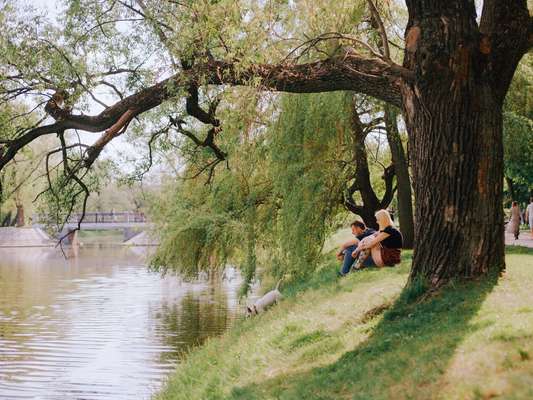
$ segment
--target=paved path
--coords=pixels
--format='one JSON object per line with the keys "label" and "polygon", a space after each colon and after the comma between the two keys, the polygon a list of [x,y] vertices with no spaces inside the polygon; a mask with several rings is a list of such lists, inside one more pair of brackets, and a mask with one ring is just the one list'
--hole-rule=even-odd
{"label": "paved path", "polygon": [[0,230],[0,247],[51,247],[55,246],[56,242],[50,239],[41,229],[35,228],[25,228],[3,227]]}
{"label": "paved path", "polygon": [[518,241],[514,239],[514,235],[506,232],[505,235],[505,241],[506,245],[516,245],[523,246],[531,248],[533,248],[533,237],[532,237],[530,232],[526,232],[522,231],[521,230]]}
{"label": "paved path", "polygon": [[159,245],[159,240],[149,233],[145,231],[143,231],[125,242],[124,244],[126,245],[135,246],[155,246]]}

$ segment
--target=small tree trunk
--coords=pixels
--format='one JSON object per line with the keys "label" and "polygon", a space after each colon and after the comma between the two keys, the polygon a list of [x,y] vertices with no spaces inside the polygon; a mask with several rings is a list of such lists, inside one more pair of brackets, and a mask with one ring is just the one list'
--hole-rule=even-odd
{"label": "small tree trunk", "polygon": [[24,207],[20,197],[20,191],[18,188],[15,193],[15,201],[16,209],[15,224],[17,227],[21,227],[25,225],[24,211]]}
{"label": "small tree trunk", "polygon": [[515,189],[514,187],[514,183],[512,179],[506,176],[505,179],[505,180],[507,184],[510,197],[510,199],[508,200],[512,201],[516,199]]}
{"label": "small tree trunk", "polygon": [[397,126],[397,112],[391,105],[385,105],[384,111],[386,128],[387,132],[387,137],[395,170],[398,187],[398,210],[400,226],[403,238],[403,242],[404,248],[413,248],[414,240],[414,227],[411,184],[407,161]]}
{"label": "small tree trunk", "polygon": [[15,220],[15,225],[18,227],[23,227],[25,224],[24,212],[24,208],[22,204],[18,204],[16,207],[17,210]]}

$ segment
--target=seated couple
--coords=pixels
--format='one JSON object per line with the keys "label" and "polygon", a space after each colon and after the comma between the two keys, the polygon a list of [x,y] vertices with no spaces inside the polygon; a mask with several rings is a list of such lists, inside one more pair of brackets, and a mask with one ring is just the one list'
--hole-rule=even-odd
{"label": "seated couple", "polygon": [[384,210],[380,210],[375,213],[379,228],[378,232],[370,228],[366,228],[364,222],[356,221],[351,224],[351,228],[355,238],[343,244],[336,256],[343,264],[340,275],[345,275],[353,269],[359,270],[365,267],[373,266],[382,267],[386,265],[391,266],[400,263],[400,254],[403,243],[403,239],[400,231],[396,229],[388,211]]}

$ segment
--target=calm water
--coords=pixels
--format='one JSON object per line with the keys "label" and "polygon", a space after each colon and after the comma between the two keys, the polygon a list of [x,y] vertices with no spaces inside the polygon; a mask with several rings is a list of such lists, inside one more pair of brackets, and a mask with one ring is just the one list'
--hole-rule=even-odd
{"label": "calm water", "polygon": [[77,258],[66,260],[56,250],[28,249],[0,249],[0,399],[148,399],[160,386],[179,360],[180,354],[209,337],[221,333],[240,315],[237,292],[241,279],[233,270],[227,271],[225,279],[215,277],[194,282],[182,282],[175,276],[161,277],[157,274],[148,272],[144,264],[144,257],[124,248],[93,249],[81,249]]}

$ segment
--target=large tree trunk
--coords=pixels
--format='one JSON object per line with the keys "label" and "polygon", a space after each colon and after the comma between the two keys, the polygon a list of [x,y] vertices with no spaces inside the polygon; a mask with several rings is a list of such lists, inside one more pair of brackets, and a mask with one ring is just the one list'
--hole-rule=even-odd
{"label": "large tree trunk", "polygon": [[397,125],[397,113],[395,108],[389,105],[385,105],[384,114],[388,141],[395,170],[398,188],[398,210],[400,227],[403,237],[403,242],[404,248],[413,248],[414,242],[414,226],[411,183],[410,179],[407,159],[403,147]]}
{"label": "large tree trunk", "polygon": [[[495,78],[493,72],[498,66],[493,54],[500,50],[478,31],[474,1],[454,0],[439,2],[428,0],[407,0],[410,18],[406,31],[406,49],[404,66],[415,72],[415,80],[402,86],[402,94],[407,126],[410,138],[410,153],[413,166],[413,179],[416,201],[415,247],[411,281],[420,278],[428,281],[432,287],[438,287],[453,278],[471,278],[504,269],[504,233],[502,203],[503,187],[502,103],[512,75],[521,56],[517,50],[515,57],[507,56],[505,69],[507,73]],[[502,3],[487,0],[485,6],[497,9]],[[496,11],[513,18],[508,9]]]}
{"label": "large tree trunk", "polygon": [[[417,200],[415,238],[415,251],[411,278],[422,276],[428,279],[434,287],[455,277],[473,277],[485,274],[491,269],[500,270],[504,269],[504,245],[502,204],[503,196],[502,180],[503,166],[503,151],[501,137],[502,122],[500,105],[495,103],[488,92],[480,101],[484,104],[480,108],[471,99],[478,96],[462,96],[456,101],[451,101],[444,105],[429,101],[423,105],[413,99],[413,113],[409,125],[413,158],[413,181]],[[435,97],[439,97],[439,92],[432,92]]]}

